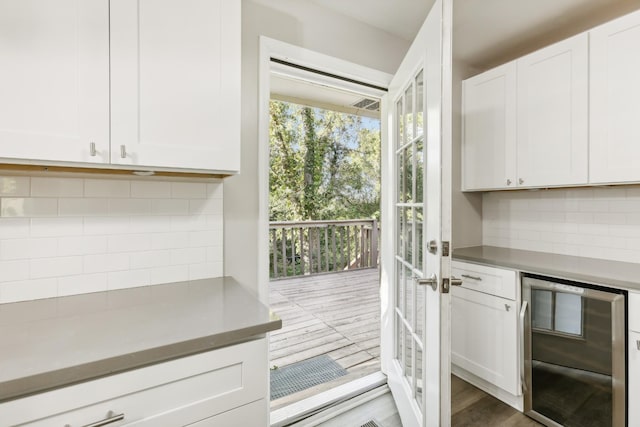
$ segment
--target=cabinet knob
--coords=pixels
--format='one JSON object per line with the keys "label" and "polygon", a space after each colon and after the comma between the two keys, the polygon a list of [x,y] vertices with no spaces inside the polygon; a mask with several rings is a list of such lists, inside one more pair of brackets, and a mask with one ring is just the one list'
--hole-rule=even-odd
{"label": "cabinet knob", "polygon": [[505,308],[506,311],[509,312],[511,308],[511,306],[507,304],[504,304]]}
{"label": "cabinet knob", "polygon": [[89,152],[91,157],[95,157],[97,155],[96,146],[95,142],[90,142],[90,148]]}
{"label": "cabinet knob", "polygon": [[520,178],[519,179],[518,181],[520,185],[524,184],[524,179]]}
{"label": "cabinet knob", "polygon": [[120,157],[122,158],[126,158],[127,154],[125,145],[120,145]]}
{"label": "cabinet knob", "polygon": [[510,179],[507,179],[506,182],[507,186],[510,186],[512,182]]}
{"label": "cabinet knob", "polygon": [[640,340],[637,340],[637,342],[636,340],[637,348],[640,352]]}

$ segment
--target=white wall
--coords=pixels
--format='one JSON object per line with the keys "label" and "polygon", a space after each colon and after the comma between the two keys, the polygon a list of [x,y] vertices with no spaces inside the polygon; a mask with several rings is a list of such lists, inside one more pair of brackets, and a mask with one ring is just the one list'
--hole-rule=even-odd
{"label": "white wall", "polygon": [[257,273],[258,240],[268,238],[258,234],[258,189],[269,184],[258,180],[258,103],[259,37],[262,35],[392,74],[399,64],[409,46],[408,42],[359,22],[310,4],[304,7],[294,0],[280,0],[269,7],[254,1],[242,0],[242,121],[241,174],[225,180],[225,274],[233,276],[257,293],[259,288]]}
{"label": "white wall", "polygon": [[509,191],[485,193],[483,197],[483,244],[511,248],[640,263],[640,186],[622,186],[607,188],[586,188],[528,191]]}
{"label": "white wall", "polygon": [[183,180],[141,179],[28,176],[0,176],[0,303],[10,302],[149,285],[193,279],[221,276],[223,271],[223,181],[210,179],[191,182]]}

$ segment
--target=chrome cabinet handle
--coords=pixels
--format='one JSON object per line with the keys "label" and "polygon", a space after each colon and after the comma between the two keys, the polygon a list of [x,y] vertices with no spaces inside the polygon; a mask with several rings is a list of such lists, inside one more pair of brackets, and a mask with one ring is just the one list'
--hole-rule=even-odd
{"label": "chrome cabinet handle", "polygon": [[640,340],[637,340],[637,342],[636,340],[637,348],[640,352]]}
{"label": "chrome cabinet handle", "polygon": [[[105,426],[112,423],[123,420],[125,416],[124,413],[118,414],[114,414],[114,412],[110,410],[107,414],[107,418],[96,422],[85,425],[82,427],[100,427]],[[63,427],[71,427],[68,423]]]}
{"label": "chrome cabinet handle", "polygon": [[118,414],[114,414],[113,411],[109,411],[109,412],[106,419],[89,424],[88,424],[82,427],[101,427],[124,419],[124,413]]}
{"label": "chrome cabinet handle", "polygon": [[505,308],[506,311],[509,312],[511,308],[512,307],[508,304],[504,304]]}
{"label": "chrome cabinet handle", "polygon": [[466,274],[465,274],[460,275],[464,278],[466,278],[478,281],[482,281],[482,278],[478,276],[473,276]]}
{"label": "chrome cabinet handle", "polygon": [[524,179],[520,178],[519,179],[518,181],[520,185],[524,184]]}
{"label": "chrome cabinet handle", "polygon": [[438,286],[438,281],[437,276],[434,272],[429,278],[422,278],[414,277],[414,279],[418,285],[424,286],[425,285],[429,285],[435,291],[436,291]]}
{"label": "chrome cabinet handle", "polygon": [[507,186],[510,186],[512,183],[513,182],[509,179],[507,179],[506,182]]}
{"label": "chrome cabinet handle", "polygon": [[524,358],[525,360],[525,318],[528,305],[528,301],[523,301],[519,316],[520,318],[520,348],[521,352],[520,365],[520,370],[521,388],[523,394],[527,393],[527,387],[525,375]]}
{"label": "chrome cabinet handle", "polygon": [[96,146],[95,142],[90,142],[90,148],[89,152],[91,157],[95,157],[97,154]]}
{"label": "chrome cabinet handle", "polygon": [[126,150],[126,146],[124,145],[120,145],[120,157],[122,158],[126,158],[127,154]]}

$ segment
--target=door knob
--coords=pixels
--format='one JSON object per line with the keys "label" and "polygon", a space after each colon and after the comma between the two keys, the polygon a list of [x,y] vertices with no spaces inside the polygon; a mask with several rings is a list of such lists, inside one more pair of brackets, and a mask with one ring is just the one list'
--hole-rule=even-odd
{"label": "door knob", "polygon": [[438,286],[438,281],[437,276],[434,272],[429,278],[421,278],[415,277],[416,283],[421,286],[428,285],[435,291],[436,291]]}

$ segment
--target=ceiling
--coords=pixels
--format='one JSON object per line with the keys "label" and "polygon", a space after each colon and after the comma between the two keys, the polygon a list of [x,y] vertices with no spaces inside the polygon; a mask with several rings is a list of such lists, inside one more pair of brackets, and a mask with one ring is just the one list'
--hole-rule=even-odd
{"label": "ceiling", "polygon": [[[465,78],[580,32],[624,14],[640,8],[640,0],[453,0],[453,60],[468,67],[461,77]],[[365,23],[410,42],[415,37],[435,0],[296,0],[297,4],[311,4],[329,9],[335,12]],[[275,77],[272,83],[272,92],[295,102],[303,97],[316,106],[330,104],[349,112],[352,104],[358,101],[358,95],[329,90],[321,85],[297,84],[290,79]],[[269,3],[277,0],[253,0]]]}
{"label": "ceiling", "polygon": [[[488,68],[572,35],[631,11],[640,8],[640,0],[454,0],[454,58],[478,69]],[[415,37],[434,0],[298,0],[298,2],[310,2],[350,17],[409,41]]]}

